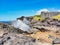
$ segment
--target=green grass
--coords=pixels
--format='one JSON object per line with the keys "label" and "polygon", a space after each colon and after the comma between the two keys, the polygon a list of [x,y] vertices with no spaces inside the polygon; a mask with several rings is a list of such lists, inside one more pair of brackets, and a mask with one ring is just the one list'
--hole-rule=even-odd
{"label": "green grass", "polygon": [[43,20],[44,18],[40,15],[36,15],[32,18],[35,20]]}

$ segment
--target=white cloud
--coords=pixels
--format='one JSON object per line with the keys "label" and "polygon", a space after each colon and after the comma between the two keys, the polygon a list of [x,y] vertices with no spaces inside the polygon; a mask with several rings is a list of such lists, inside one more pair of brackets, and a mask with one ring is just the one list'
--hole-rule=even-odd
{"label": "white cloud", "polygon": [[50,8],[49,11],[52,12],[60,12],[60,9]]}
{"label": "white cloud", "polygon": [[60,12],[60,10],[57,11]]}
{"label": "white cloud", "polygon": [[49,10],[47,9],[42,9],[38,10],[36,14],[41,14],[41,12],[49,12]]}
{"label": "white cloud", "polygon": [[41,14],[41,12],[60,12],[60,9],[51,8],[49,9],[41,9],[36,12],[36,16],[37,15]]}

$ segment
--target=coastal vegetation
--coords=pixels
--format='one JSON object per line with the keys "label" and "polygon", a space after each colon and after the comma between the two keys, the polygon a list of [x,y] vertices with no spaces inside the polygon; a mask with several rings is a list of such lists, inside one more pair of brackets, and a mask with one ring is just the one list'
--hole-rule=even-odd
{"label": "coastal vegetation", "polygon": [[40,15],[36,15],[32,17],[34,18],[32,19],[37,20],[43,20],[44,18]]}

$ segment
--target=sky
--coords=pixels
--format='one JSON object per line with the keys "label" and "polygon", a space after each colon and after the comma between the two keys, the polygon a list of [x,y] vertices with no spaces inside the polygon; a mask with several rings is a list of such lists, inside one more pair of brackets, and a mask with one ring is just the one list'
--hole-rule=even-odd
{"label": "sky", "polygon": [[48,9],[51,10],[49,9],[53,10],[51,9],[55,10],[59,10],[60,8],[60,1],[58,0],[0,0],[0,21],[14,20],[19,17],[22,16],[32,16],[36,14],[38,12],[43,9]]}

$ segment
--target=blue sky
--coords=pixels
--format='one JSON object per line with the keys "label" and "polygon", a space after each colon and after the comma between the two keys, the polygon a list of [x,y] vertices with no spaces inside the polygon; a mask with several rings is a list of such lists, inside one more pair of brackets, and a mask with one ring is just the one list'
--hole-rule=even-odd
{"label": "blue sky", "polygon": [[56,9],[60,9],[60,1],[58,0],[0,0],[0,21],[3,20],[14,20],[18,17],[23,16],[27,16],[34,15],[38,10],[43,9],[49,9],[53,8]]}

